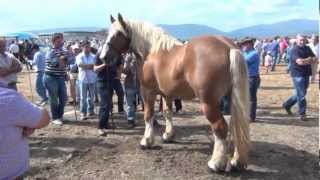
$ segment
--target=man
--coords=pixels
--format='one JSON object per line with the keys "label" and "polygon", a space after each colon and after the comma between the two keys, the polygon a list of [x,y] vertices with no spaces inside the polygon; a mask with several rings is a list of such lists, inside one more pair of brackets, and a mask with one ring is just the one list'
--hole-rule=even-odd
{"label": "man", "polygon": [[134,128],[135,126],[136,112],[136,103],[135,103],[139,87],[138,77],[137,70],[137,63],[135,58],[138,58],[132,53],[128,53],[125,58],[124,66],[123,71],[124,75],[124,83],[125,95],[127,107],[126,114],[127,112],[127,118],[129,126],[129,128]]}
{"label": "man", "polygon": [[298,103],[300,120],[305,121],[306,121],[306,95],[309,84],[309,76],[311,76],[312,72],[311,68],[311,64],[316,62],[317,60],[311,49],[307,46],[306,45],[306,40],[305,36],[298,34],[296,38],[297,42],[296,46],[293,47],[291,51],[290,58],[291,56],[290,63],[290,71],[295,89],[296,93],[296,94],[292,96],[283,104],[283,108],[285,108],[286,112],[290,115],[292,114],[291,109],[291,108],[294,104]]}
{"label": "man", "polygon": [[102,136],[106,135],[106,130],[111,128],[110,124],[109,123],[109,113],[112,107],[113,80],[117,75],[117,68],[121,62],[121,58],[123,58],[117,54],[113,49],[110,49],[106,57],[107,60],[101,59],[100,60],[99,55],[101,52],[101,48],[100,48],[96,56],[96,61],[94,66],[94,70],[97,74],[97,84],[100,102],[99,116],[98,135]]}
{"label": "man", "polygon": [[257,100],[257,91],[260,85],[259,66],[260,62],[260,58],[258,53],[253,47],[254,44],[253,39],[249,38],[244,38],[246,39],[242,40],[240,45],[243,52],[244,58],[247,64],[249,76],[249,82],[250,98],[251,104],[250,113],[251,121],[254,122],[256,118]]}
{"label": "man", "polygon": [[19,50],[20,52],[19,47],[15,42],[16,41],[12,41],[9,47],[9,52],[14,55],[18,60],[19,56]]}
{"label": "man", "polygon": [[[319,58],[319,36],[317,35],[312,35],[311,41],[308,45],[316,57]],[[311,63],[312,70],[311,83],[315,83],[317,72],[318,64],[319,62],[318,61],[316,62],[312,64]]]}
{"label": "man", "polygon": [[112,80],[112,85],[113,89],[116,93],[117,97],[118,111],[118,113],[123,113],[124,111],[124,94],[123,87],[120,80],[121,79],[121,75],[123,70],[123,58],[121,57],[116,65],[116,75]]}
{"label": "man", "polygon": [[83,44],[83,51],[76,58],[76,63],[79,68],[79,72],[78,76],[80,91],[80,105],[81,119],[84,120],[88,118],[87,115],[91,118],[94,114],[94,97],[96,78],[96,74],[93,70],[93,69],[95,62],[95,55],[91,53],[91,49],[90,42],[86,40]]}
{"label": "man", "polygon": [[40,50],[39,46],[35,44],[33,47],[34,55],[34,57],[31,63],[31,64],[36,66],[35,69],[37,74],[36,83],[36,90],[38,94],[41,98],[41,100],[38,104],[38,105],[43,106],[47,104],[48,97],[47,96],[46,89],[44,86],[43,77],[45,69],[45,56]]}
{"label": "man", "polygon": [[20,94],[13,90],[7,88],[6,84],[0,83],[0,112],[1,116],[0,119],[1,123],[0,130],[0,179],[3,180],[19,179],[23,179],[23,174],[28,170],[29,166],[29,157],[30,155],[28,141],[27,137],[33,133],[35,129],[39,129],[46,126],[49,122],[50,117],[46,109],[41,109],[33,105],[29,102]]}
{"label": "man", "polygon": [[48,91],[51,111],[52,117],[52,123],[56,125],[63,125],[63,119],[64,109],[67,99],[66,85],[65,83],[67,75],[66,73],[68,61],[72,61],[72,55],[67,50],[63,48],[64,39],[62,33],[55,33],[52,38],[52,42],[53,46],[46,55],[46,63],[44,79],[44,84]]}
{"label": "man", "polygon": [[6,40],[2,38],[0,38],[0,82],[1,82],[8,85],[9,88],[12,89],[17,90],[17,85],[16,87],[17,79],[17,73],[22,71],[22,67],[18,59],[14,57],[15,56],[7,52],[6,51]]}
{"label": "man", "polygon": [[278,37],[277,38],[276,36],[270,45],[269,49],[271,52],[271,53],[273,60],[272,67],[271,71],[275,71],[275,69],[277,62],[279,54],[279,46]]}

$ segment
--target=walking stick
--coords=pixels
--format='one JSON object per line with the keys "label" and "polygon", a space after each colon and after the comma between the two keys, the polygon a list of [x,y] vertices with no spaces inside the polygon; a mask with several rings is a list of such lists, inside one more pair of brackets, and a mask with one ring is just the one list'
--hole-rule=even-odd
{"label": "walking stick", "polygon": [[[74,102],[72,106],[73,106],[74,114],[75,116],[75,120],[78,121],[77,117],[76,108],[76,102]],[[69,84],[71,89],[71,81],[69,78]]]}
{"label": "walking stick", "polygon": [[115,125],[113,115],[113,109],[112,111],[111,109],[110,114],[112,125],[112,133],[115,134]]}
{"label": "walking stick", "polygon": [[28,77],[30,89],[31,95],[31,102],[34,103],[33,90],[31,81],[31,77],[30,73],[31,73],[29,69],[27,64],[25,64],[26,66]]}

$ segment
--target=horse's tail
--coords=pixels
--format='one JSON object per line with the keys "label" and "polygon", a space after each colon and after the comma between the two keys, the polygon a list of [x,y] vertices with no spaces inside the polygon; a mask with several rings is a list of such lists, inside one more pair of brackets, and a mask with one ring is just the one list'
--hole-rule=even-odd
{"label": "horse's tail", "polygon": [[239,49],[230,49],[230,68],[232,83],[232,97],[231,104],[232,102],[231,110],[231,114],[230,129],[233,140],[238,152],[240,157],[245,158],[241,160],[247,162],[247,155],[250,149],[250,145],[249,116],[250,109],[249,100],[249,87],[247,67],[246,63]]}

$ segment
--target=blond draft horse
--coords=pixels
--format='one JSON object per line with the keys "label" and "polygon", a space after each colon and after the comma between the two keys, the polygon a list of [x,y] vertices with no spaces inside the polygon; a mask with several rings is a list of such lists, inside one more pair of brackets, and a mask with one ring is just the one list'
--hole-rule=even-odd
{"label": "blond draft horse", "polygon": [[[154,142],[154,129],[153,125],[154,117],[154,105],[157,94],[161,94],[165,99],[166,105],[164,116],[166,123],[165,131],[162,137],[164,141],[171,141],[174,136],[174,127],[172,121],[172,107],[171,103],[173,98],[187,99],[198,97],[200,101],[202,110],[205,116],[208,120],[213,130],[214,142],[213,156],[208,163],[209,169],[215,172],[222,171],[229,171],[225,167],[239,168],[243,169],[247,166],[248,158],[248,154],[250,147],[249,122],[249,101],[247,68],[241,52],[237,49],[235,44],[230,40],[221,36],[202,36],[191,39],[188,43],[184,44],[166,33],[160,28],[147,23],[125,20],[119,13],[117,21],[111,16],[111,24],[107,38],[99,58],[104,59],[109,50],[112,49],[119,53],[121,53],[131,50],[140,56],[138,75],[141,82],[141,88],[144,101],[144,107],[145,133],[139,145],[143,148],[150,148]],[[227,153],[227,140],[228,126],[220,110],[220,99],[230,91],[232,92],[232,100],[230,130],[235,148],[232,158],[230,162]]]}

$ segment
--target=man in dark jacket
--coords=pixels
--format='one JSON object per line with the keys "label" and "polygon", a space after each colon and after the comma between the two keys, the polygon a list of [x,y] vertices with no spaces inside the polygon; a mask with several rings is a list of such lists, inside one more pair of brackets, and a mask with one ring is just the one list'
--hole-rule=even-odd
{"label": "man in dark jacket", "polygon": [[312,51],[307,45],[306,47],[306,40],[305,36],[301,35],[297,35],[297,46],[293,47],[291,51],[291,60],[290,58],[291,63],[290,70],[293,82],[295,88],[296,94],[290,97],[283,105],[283,106],[288,114],[292,114],[291,109],[291,108],[294,104],[298,103],[299,109],[300,120],[305,121],[306,119],[306,95],[309,84],[309,76],[311,76],[312,72],[311,68],[311,64],[315,62],[316,60],[315,56]]}

